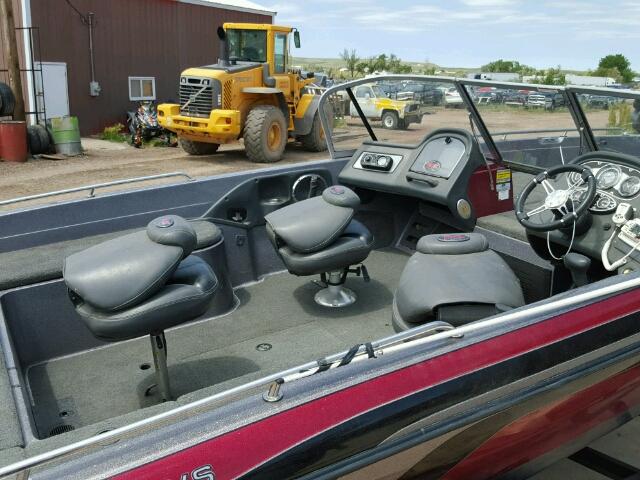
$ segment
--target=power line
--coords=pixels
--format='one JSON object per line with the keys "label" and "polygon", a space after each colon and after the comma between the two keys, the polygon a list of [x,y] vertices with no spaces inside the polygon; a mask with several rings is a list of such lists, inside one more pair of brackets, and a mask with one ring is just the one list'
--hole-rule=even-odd
{"label": "power line", "polygon": [[72,4],[70,0],[65,0],[69,7],[73,9],[80,18],[84,25],[88,24],[88,21],[86,17]]}

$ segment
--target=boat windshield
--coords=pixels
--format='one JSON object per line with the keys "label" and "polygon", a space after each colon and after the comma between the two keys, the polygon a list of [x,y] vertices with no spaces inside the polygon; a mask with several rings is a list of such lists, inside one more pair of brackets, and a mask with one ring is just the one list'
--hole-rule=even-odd
{"label": "boat windshield", "polygon": [[[336,157],[350,156],[366,139],[373,138],[385,142],[412,145],[419,143],[428,133],[438,128],[449,127],[470,129],[469,115],[453,81],[446,79],[420,78],[383,77],[365,79],[334,87],[327,93],[327,100],[331,107],[332,134],[330,138]],[[366,129],[370,127],[372,135]]]}
{"label": "boat windshield", "polygon": [[436,128],[462,128],[473,132],[488,159],[501,160],[516,169],[534,172],[570,162],[581,154],[597,150],[606,150],[638,156],[640,149],[640,92],[609,88],[533,85],[444,77],[390,75],[357,80],[330,88],[323,99],[325,112],[331,111],[332,132],[329,136],[329,145],[334,159],[349,156],[366,140],[371,139],[398,144],[414,145]]}
{"label": "boat windshield", "polygon": [[547,168],[569,162],[584,150],[577,127],[569,109],[569,104],[562,90],[531,86],[500,87],[487,84],[468,84],[463,86],[468,92],[502,159],[507,162],[519,165],[525,169]]}
{"label": "boat windshield", "polygon": [[640,98],[626,98],[622,96],[623,92],[613,92],[606,94],[596,90],[577,93],[577,97],[582,110],[586,117],[593,133],[598,149],[628,154],[637,156],[640,151]]}

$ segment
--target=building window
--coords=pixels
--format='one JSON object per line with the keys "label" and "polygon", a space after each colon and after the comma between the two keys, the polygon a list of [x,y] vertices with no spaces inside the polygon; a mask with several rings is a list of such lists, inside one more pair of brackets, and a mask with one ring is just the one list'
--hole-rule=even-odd
{"label": "building window", "polygon": [[131,101],[152,100],[156,100],[155,77],[129,77],[129,96]]}

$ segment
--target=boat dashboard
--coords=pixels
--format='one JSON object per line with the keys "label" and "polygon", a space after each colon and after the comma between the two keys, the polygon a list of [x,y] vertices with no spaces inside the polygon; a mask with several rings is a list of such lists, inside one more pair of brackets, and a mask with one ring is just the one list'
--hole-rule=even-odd
{"label": "boat dashboard", "polygon": [[[596,197],[589,209],[590,213],[602,214],[614,211],[621,202],[635,202],[640,192],[640,170],[632,166],[609,160],[598,159],[581,162],[580,164],[589,168],[595,176],[597,189]],[[581,200],[586,193],[586,188],[578,188],[571,197],[575,201]],[[569,182],[573,184],[578,180],[579,175],[573,172],[569,177]]]}
{"label": "boat dashboard", "polygon": [[[472,229],[479,212],[474,205],[474,173],[481,172],[484,179],[483,188],[488,190],[487,166],[478,144],[469,131],[458,129],[439,129],[429,133],[418,145],[404,145],[374,141],[365,141],[353,155],[339,175],[340,183],[354,187],[416,198],[435,208],[440,208],[450,214],[456,224]],[[503,198],[509,204],[508,209],[512,206],[508,195]]]}
{"label": "boat dashboard", "polygon": [[[588,167],[594,175],[596,182],[596,195],[583,219],[577,221],[575,233],[571,227],[550,232],[546,243],[546,233],[528,231],[531,244],[536,243],[536,238],[541,249],[555,250],[555,255],[562,255],[568,246],[575,251],[596,259],[600,259],[607,270],[629,273],[640,269],[640,160],[632,156],[610,152],[591,152],[576,158],[572,163]],[[587,196],[587,187],[577,187],[571,195],[571,200],[577,204]],[[567,187],[578,183],[580,175],[572,172],[566,178]],[[619,261],[617,268],[608,268],[613,266]]]}

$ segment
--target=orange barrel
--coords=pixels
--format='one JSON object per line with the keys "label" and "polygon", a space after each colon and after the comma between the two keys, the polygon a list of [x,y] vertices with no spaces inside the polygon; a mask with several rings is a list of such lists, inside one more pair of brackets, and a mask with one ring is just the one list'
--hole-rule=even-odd
{"label": "orange barrel", "polygon": [[26,122],[22,121],[4,121],[0,123],[0,158],[6,161],[19,162],[25,162],[28,156],[27,143]]}

